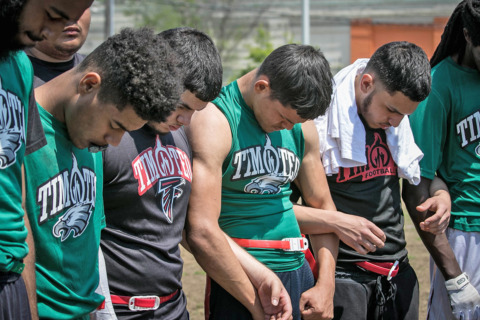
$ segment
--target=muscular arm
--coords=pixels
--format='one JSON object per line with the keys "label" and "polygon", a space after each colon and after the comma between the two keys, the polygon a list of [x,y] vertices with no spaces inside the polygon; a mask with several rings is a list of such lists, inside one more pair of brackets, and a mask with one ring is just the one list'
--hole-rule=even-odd
{"label": "muscular arm", "polygon": [[235,243],[229,236],[224,234],[228,241],[237,258],[240,262],[244,270],[252,283],[257,290],[265,315],[265,319],[272,320],[286,320],[291,318],[292,308],[290,298],[287,291],[280,280],[275,273],[268,268]]}
{"label": "muscular arm", "polygon": [[[327,233],[325,234],[311,234],[310,239],[319,267],[318,280],[313,288],[303,293],[300,302],[300,308],[303,319],[329,319],[333,318],[333,296],[335,288],[335,271],[336,259],[338,252],[338,237],[333,233]],[[309,206],[332,212],[335,212],[335,206],[329,192],[328,186],[324,177],[323,171],[316,170],[321,164],[319,156],[318,143],[318,136],[312,121],[303,124],[302,127],[305,139],[305,153],[296,182],[302,194],[303,198]],[[321,215],[322,211],[317,213]]]}
{"label": "muscular arm", "polygon": [[228,122],[223,115],[213,104],[209,104],[204,111],[195,114],[187,132],[193,153],[193,171],[192,190],[189,203],[186,228],[187,241],[195,258],[210,277],[231,294],[250,311],[255,319],[263,319],[263,312],[254,287],[231,249],[218,223],[220,213],[221,201],[222,173],[222,164],[231,147],[231,134]]}
{"label": "muscular arm", "polygon": [[25,201],[26,192],[25,189],[25,170],[22,165],[22,206],[25,212],[24,217],[25,225],[28,233],[26,241],[29,249],[29,253],[24,260],[25,264],[25,268],[22,274],[26,287],[28,296],[32,320],[38,319],[36,287],[35,262],[35,250],[34,241],[31,229],[30,224],[26,210]]}
{"label": "muscular arm", "polygon": [[[228,242],[236,257],[252,283],[257,290],[265,315],[273,315],[273,319],[286,320],[290,318],[292,313],[292,307],[289,295],[282,283],[275,273],[266,267],[233,241],[225,232],[224,235]],[[191,250],[185,238],[185,231],[182,235],[182,246],[191,253]]]}
{"label": "muscular arm", "polygon": [[[447,239],[445,233],[441,233],[435,234],[421,229],[420,224],[435,213],[427,209],[429,207],[418,206],[430,198],[430,192],[432,180],[422,177],[421,182],[416,186],[407,183],[403,183],[403,197],[406,207],[413,222],[425,246],[431,255],[437,266],[442,273],[445,279],[448,280],[456,277],[462,273],[457,261]],[[438,196],[445,196],[444,190],[431,190]]]}

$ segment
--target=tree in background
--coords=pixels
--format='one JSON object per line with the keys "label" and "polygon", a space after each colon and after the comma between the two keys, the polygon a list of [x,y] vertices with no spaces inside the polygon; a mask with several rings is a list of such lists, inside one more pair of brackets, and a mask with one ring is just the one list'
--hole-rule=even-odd
{"label": "tree in background", "polygon": [[250,62],[246,67],[240,70],[236,74],[231,77],[229,82],[239,78],[253,69],[259,66],[270,53],[275,49],[273,44],[271,40],[271,36],[269,31],[262,25],[257,28],[257,33],[254,38],[256,46],[252,46],[248,45],[247,47],[249,51],[248,59]]}
{"label": "tree in background", "polygon": [[242,40],[249,37],[259,25],[263,14],[270,8],[271,4],[257,4],[253,2],[246,3],[241,0],[184,0],[180,1],[166,0],[125,0],[125,14],[133,17],[137,26],[149,26],[158,32],[170,28],[181,26],[187,26],[196,28],[208,34],[214,39],[223,61],[227,62],[237,58],[237,53]]}

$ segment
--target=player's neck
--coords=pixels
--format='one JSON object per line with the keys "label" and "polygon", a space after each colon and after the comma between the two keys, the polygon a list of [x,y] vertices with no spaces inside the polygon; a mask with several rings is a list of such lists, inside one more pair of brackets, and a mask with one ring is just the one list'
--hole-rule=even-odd
{"label": "player's neck", "polygon": [[251,107],[252,106],[253,90],[253,86],[256,73],[256,68],[238,79],[237,80],[237,84],[239,88],[239,90],[246,104]]}
{"label": "player's neck", "polygon": [[47,62],[58,63],[70,61],[73,57],[73,55],[69,56],[61,57],[53,57],[46,54],[39,50],[34,47],[30,47],[32,48],[26,48],[25,51],[28,55]]}

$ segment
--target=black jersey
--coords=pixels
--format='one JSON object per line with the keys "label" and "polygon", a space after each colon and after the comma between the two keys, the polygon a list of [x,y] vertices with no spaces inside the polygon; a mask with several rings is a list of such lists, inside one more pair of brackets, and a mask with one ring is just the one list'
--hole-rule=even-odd
{"label": "black jersey", "polygon": [[339,173],[328,177],[327,179],[334,203],[339,211],[363,217],[374,223],[385,232],[387,238],[384,248],[377,248],[376,252],[371,252],[366,255],[361,255],[341,242],[337,262],[360,261],[370,260],[375,261],[392,261],[403,258],[407,255],[404,231],[404,218],[401,203],[400,183],[397,174],[397,167],[392,157],[386,142],[386,135],[383,129],[371,129],[365,126],[366,136],[366,152],[367,164],[363,166],[348,168],[339,168]]}
{"label": "black jersey", "polygon": [[[185,222],[189,196],[191,191],[191,150],[186,138],[183,128],[164,135],[157,135],[146,126],[139,130],[125,133],[118,147],[108,147],[104,154],[104,199],[106,222],[106,227],[102,232],[101,246],[104,254],[111,294],[130,296],[139,295],[150,295],[165,296],[181,288],[181,279],[183,267],[179,246]],[[177,319],[186,309],[186,299],[177,299],[178,303],[184,304],[171,309],[179,315],[168,314],[169,319]]]}

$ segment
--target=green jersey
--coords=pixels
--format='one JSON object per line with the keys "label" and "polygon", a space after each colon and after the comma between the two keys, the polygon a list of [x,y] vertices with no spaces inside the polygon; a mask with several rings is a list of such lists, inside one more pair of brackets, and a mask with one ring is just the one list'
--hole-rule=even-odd
{"label": "green jersey", "polygon": [[409,117],[416,142],[425,155],[421,162],[422,176],[433,180],[436,173],[447,183],[452,199],[452,205],[450,226],[463,231],[480,231],[480,94],[480,71],[460,66],[449,57],[442,61],[432,69],[432,90],[427,99],[420,104],[415,112]]}
{"label": "green jersey", "polygon": [[[289,199],[291,193],[290,184],[297,176],[304,153],[304,142],[301,126],[296,124],[292,130],[282,130],[266,134],[258,123],[251,108],[244,101],[236,81],[222,89],[221,94],[213,102],[224,114],[229,123],[232,135],[232,144],[231,149],[223,165],[221,212],[219,220],[220,226],[230,237],[248,239],[279,240],[284,238],[301,237],[300,230],[293,211],[293,206]],[[248,252],[275,272],[282,272],[295,270],[303,264],[304,254],[300,252],[288,252],[280,250],[249,248]]]}
{"label": "green jersey", "polygon": [[103,173],[101,153],[96,154],[90,153],[85,149],[79,149],[74,146],[69,138],[65,124],[60,122],[44,109],[38,106],[48,145],[25,158],[25,168],[28,179],[26,208],[30,221],[35,242],[36,256],[36,270],[38,309],[40,318],[66,319],[81,318],[89,319],[88,314],[102,302],[104,297],[95,293],[99,281],[98,266],[98,252],[101,230],[105,226],[102,191]]}
{"label": "green jersey", "polygon": [[26,55],[22,52],[18,52],[0,62],[0,209],[0,271],[6,272],[12,270],[29,252],[25,241],[27,233],[23,218],[21,183],[21,171],[26,145],[26,135],[29,99],[31,93],[33,81],[33,69]]}

